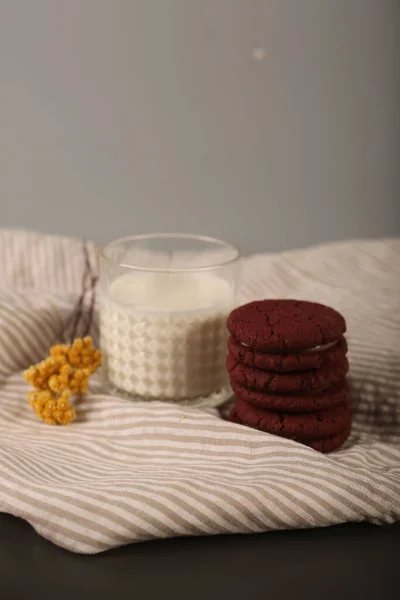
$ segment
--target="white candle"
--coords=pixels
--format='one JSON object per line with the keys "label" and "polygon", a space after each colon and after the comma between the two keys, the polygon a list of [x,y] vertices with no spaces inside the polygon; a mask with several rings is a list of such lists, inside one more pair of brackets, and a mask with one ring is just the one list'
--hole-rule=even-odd
{"label": "white candle", "polygon": [[156,273],[135,271],[119,276],[103,293],[101,311],[101,339],[106,377],[111,384],[121,391],[147,398],[181,399],[209,395],[228,383],[225,365],[227,330],[226,325],[227,316],[233,305],[233,288],[224,279],[208,272],[181,273],[177,272]]}

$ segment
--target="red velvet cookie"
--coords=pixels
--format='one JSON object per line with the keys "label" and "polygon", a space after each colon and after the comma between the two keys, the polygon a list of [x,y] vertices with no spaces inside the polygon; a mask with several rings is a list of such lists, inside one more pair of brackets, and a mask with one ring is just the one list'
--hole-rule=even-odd
{"label": "red velvet cookie", "polygon": [[[296,441],[313,449],[320,452],[325,453],[331,452],[339,448],[346,441],[349,436],[351,432],[351,422],[350,425],[338,433],[330,436],[326,436],[321,438],[309,439],[296,439]],[[231,421],[235,422],[241,425],[248,426],[244,423],[241,420],[237,415],[231,417]]]}
{"label": "red velvet cookie", "polygon": [[285,373],[278,373],[271,371],[264,371],[245,366],[235,360],[229,353],[226,360],[226,364],[231,380],[231,386],[233,380],[243,386],[257,390],[266,392],[281,393],[300,393],[316,390],[322,390],[332,385],[339,384],[347,372],[349,365],[346,357],[334,364],[317,370]]}
{"label": "red velvet cookie", "polygon": [[247,366],[260,369],[282,372],[301,371],[320,368],[326,366],[331,365],[345,356],[347,352],[347,342],[343,336],[337,342],[333,342],[334,345],[322,350],[317,349],[285,354],[261,352],[249,347],[244,346],[230,335],[228,341],[228,351],[237,361]]}
{"label": "red velvet cookie", "polygon": [[334,309],[318,303],[286,299],[280,300],[267,299],[249,303],[237,308],[230,313],[227,323],[229,332],[239,342],[261,351],[285,351],[305,350],[333,342],[342,337],[346,330],[346,324],[343,316]]}
{"label": "red velvet cookie", "polygon": [[230,414],[229,419],[236,422],[239,420],[241,423],[260,430],[283,437],[299,440],[317,439],[337,434],[350,427],[351,419],[351,409],[349,403],[347,402],[335,407],[314,412],[298,414],[294,413],[277,412],[258,408],[236,397],[234,406]]}
{"label": "red velvet cookie", "polygon": [[334,435],[322,438],[310,440],[303,440],[300,442],[318,451],[324,453],[332,452],[340,447],[347,440],[351,433],[351,423],[350,426],[346,428],[342,431]]}
{"label": "red velvet cookie", "polygon": [[291,394],[282,395],[276,394],[268,394],[242,386],[231,378],[231,386],[236,395],[242,400],[251,404],[259,408],[265,408],[269,410],[291,412],[299,413],[316,411],[326,408],[331,408],[344,403],[347,399],[348,389],[347,382],[343,379],[339,384],[317,392],[310,392],[305,395]]}

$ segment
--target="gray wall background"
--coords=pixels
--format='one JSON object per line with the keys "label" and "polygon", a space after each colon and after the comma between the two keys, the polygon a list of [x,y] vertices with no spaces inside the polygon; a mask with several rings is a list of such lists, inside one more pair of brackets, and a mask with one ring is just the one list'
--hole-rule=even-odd
{"label": "gray wall background", "polygon": [[[400,233],[400,8],[398,0],[0,0],[0,225],[83,236],[102,242],[126,234],[150,231],[189,231],[218,236],[240,245],[245,252],[274,250],[345,238],[387,236]],[[265,49],[265,59],[257,62],[252,55],[254,47]]]}

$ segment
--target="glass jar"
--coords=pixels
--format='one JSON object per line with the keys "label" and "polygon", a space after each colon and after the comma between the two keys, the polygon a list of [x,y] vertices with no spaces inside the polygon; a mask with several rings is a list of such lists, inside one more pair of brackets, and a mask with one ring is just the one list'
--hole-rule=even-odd
{"label": "glass jar", "polygon": [[240,256],[239,251],[228,243],[208,237],[182,234],[151,234],[128,237],[107,244],[102,253],[100,288],[101,292],[100,319],[101,347],[104,359],[104,375],[109,388],[115,393],[141,400],[162,400],[215,405],[225,400],[230,394],[225,363],[227,334],[226,318],[234,306]]}

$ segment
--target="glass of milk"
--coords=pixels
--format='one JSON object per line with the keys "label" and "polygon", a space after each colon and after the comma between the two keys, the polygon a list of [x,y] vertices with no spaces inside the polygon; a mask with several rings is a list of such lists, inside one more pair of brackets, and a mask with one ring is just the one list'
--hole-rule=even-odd
{"label": "glass of milk", "polygon": [[226,318],[234,306],[240,256],[239,251],[228,243],[208,237],[182,234],[149,234],[129,237],[112,242],[103,249],[101,260],[101,292],[100,315],[101,346],[104,360],[104,375],[109,389],[115,393],[137,399],[198,402],[215,405],[230,395],[225,364],[227,335]]}

